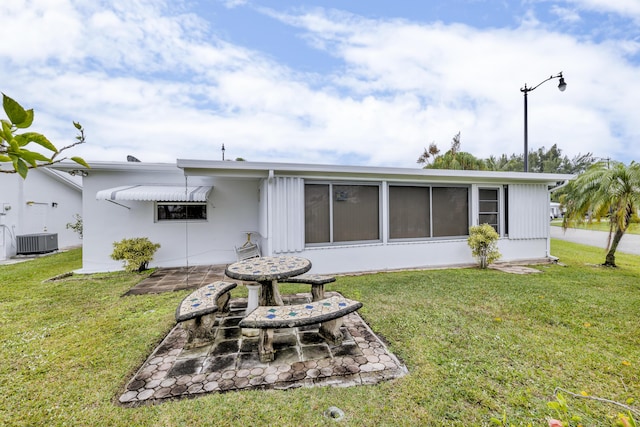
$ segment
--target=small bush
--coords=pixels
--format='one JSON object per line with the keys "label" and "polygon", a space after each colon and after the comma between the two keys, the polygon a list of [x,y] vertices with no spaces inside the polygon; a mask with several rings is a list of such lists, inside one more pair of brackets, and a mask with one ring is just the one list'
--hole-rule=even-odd
{"label": "small bush", "polygon": [[145,238],[138,238],[124,239],[119,242],[113,242],[114,250],[110,257],[115,260],[124,260],[124,266],[126,271],[136,272],[141,272],[148,269],[148,264],[152,259],[157,249],[160,248],[160,244],[152,243],[148,238],[144,237]]}
{"label": "small bush", "polygon": [[66,224],[66,229],[71,229],[75,232],[78,233],[80,239],[84,238],[83,237],[83,220],[81,215],[79,214],[74,214],[74,216],[75,222]]}
{"label": "small bush", "polygon": [[473,226],[469,228],[470,234],[468,240],[468,244],[472,251],[472,255],[478,259],[480,267],[484,269],[490,264],[499,259],[501,255],[497,247],[497,242],[499,238],[498,234],[492,226],[488,224],[482,224],[477,226]]}

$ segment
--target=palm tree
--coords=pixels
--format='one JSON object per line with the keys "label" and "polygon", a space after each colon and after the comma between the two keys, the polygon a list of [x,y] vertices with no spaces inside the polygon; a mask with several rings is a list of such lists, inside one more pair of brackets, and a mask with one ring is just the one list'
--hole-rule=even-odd
{"label": "palm tree", "polygon": [[630,224],[633,215],[637,212],[640,205],[640,165],[634,161],[628,166],[620,162],[613,162],[609,164],[602,162],[596,163],[561,190],[560,200],[566,210],[562,225],[565,230],[574,223],[582,223],[587,217],[589,223],[594,219],[609,218],[610,228],[606,257],[603,265],[615,267],[615,252],[620,241]]}

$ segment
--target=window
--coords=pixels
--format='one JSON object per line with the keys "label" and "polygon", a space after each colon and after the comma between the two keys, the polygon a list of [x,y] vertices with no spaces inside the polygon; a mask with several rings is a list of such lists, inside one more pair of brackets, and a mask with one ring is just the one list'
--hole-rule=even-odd
{"label": "window", "polygon": [[430,227],[430,187],[389,186],[389,238],[394,239],[423,238],[431,237]]}
{"label": "window", "polygon": [[329,185],[306,184],[305,187],[305,239],[306,243],[323,243],[330,242],[330,208]]}
{"label": "window", "polygon": [[445,237],[464,236],[468,235],[469,223],[469,189],[466,187],[432,187],[432,201],[433,207],[432,211],[433,233],[433,237]]}
{"label": "window", "polygon": [[[306,183],[305,188],[305,244],[337,243],[380,240],[380,185],[324,183]],[[454,237],[467,236],[470,223],[469,186],[438,187],[433,186],[389,185],[388,227],[390,239],[423,239],[435,237]]]}
{"label": "window", "polygon": [[188,220],[207,220],[207,203],[188,203],[166,202],[156,202],[156,221]]}
{"label": "window", "polygon": [[490,225],[499,233],[499,189],[495,188],[479,188],[479,214],[478,223],[482,225],[486,223]]}
{"label": "window", "polygon": [[425,187],[392,185],[389,188],[389,239],[409,239],[437,237],[451,237],[468,235],[469,219],[469,187]]}
{"label": "window", "polygon": [[305,240],[306,244],[340,242],[371,241],[380,239],[380,216],[379,199],[380,189],[379,185],[309,184],[305,184]]}

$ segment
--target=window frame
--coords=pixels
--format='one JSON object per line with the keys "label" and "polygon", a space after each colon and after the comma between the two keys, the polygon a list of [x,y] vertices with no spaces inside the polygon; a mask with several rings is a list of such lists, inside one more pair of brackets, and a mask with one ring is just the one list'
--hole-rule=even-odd
{"label": "window frame", "polygon": [[[186,202],[164,201],[155,201],[154,206],[154,223],[165,223],[188,222],[208,222],[208,215],[209,211],[207,202]],[[203,206],[205,218],[159,218],[158,209],[161,206]]]}
{"label": "window frame", "polygon": [[[304,185],[305,189],[304,204],[303,208],[306,216],[306,185],[324,185],[328,187],[329,209],[329,241],[325,242],[321,242],[307,243],[306,218],[305,219],[305,234],[304,241],[305,247],[313,248],[314,247],[339,246],[344,246],[364,244],[373,244],[382,242],[383,229],[382,225],[383,217],[383,207],[382,182],[350,181],[305,180]],[[334,186],[356,186],[377,187],[377,201],[378,207],[377,230],[378,238],[369,240],[336,241],[334,233],[335,229],[334,212]]]}
{"label": "window frame", "polygon": [[[420,241],[432,239],[433,233],[433,227],[431,215],[432,207],[432,196],[431,185],[426,184],[408,183],[387,183],[387,192],[388,196],[387,198],[388,204],[387,208],[388,236],[388,241],[392,242],[415,241]],[[427,220],[428,222],[428,236],[410,237],[392,237],[391,223],[392,219],[392,211],[391,193],[393,187],[408,187],[413,188],[426,189],[428,193],[428,210],[429,216]]]}
{"label": "window frame", "polygon": [[[464,185],[446,184],[435,183],[431,184],[432,200],[432,207],[433,205],[433,188],[462,188],[466,189],[467,195],[466,199],[467,209],[467,223],[465,229],[465,233],[457,235],[434,236],[432,235],[431,240],[463,239],[468,238],[469,234],[469,229],[472,223],[472,208],[473,198],[472,196],[473,190],[472,186],[468,184]],[[433,213],[431,217],[432,227],[434,222],[433,217]]]}
{"label": "window frame", "polygon": [[[448,240],[455,239],[463,239],[469,237],[469,228],[471,225],[471,206],[472,202],[471,191],[471,185],[467,184],[452,184],[430,183],[390,183],[387,184],[387,189],[389,193],[387,210],[388,216],[388,241],[392,243],[401,242],[426,241]],[[429,193],[429,237],[407,237],[391,238],[391,187],[418,187],[428,189]],[[433,188],[463,188],[467,190],[467,230],[466,234],[453,235],[447,236],[434,236],[433,223],[433,213],[434,209],[433,200]]]}
{"label": "window frame", "polygon": [[[494,227],[498,235],[502,235],[503,226],[502,223],[503,214],[502,189],[500,186],[488,186],[484,185],[482,186],[478,186],[478,213],[477,222],[479,226],[486,223]],[[482,199],[481,194],[482,190],[496,191],[496,199]],[[480,218],[484,215],[495,215],[497,223],[495,225],[488,222],[482,222]],[[496,207],[496,211],[483,211],[482,206],[483,202],[495,203]]]}
{"label": "window frame", "polygon": [[[467,238],[469,235],[468,230],[471,224],[472,219],[472,186],[468,184],[425,183],[399,182],[391,182],[387,184],[388,198],[387,214],[388,232],[388,241],[392,243],[399,242],[426,241],[434,241]],[[413,237],[391,238],[391,187],[411,187],[424,188],[428,189],[429,197],[429,236],[425,237]],[[466,234],[445,236],[434,236],[433,198],[433,188],[462,188],[467,190],[467,196],[466,200],[467,208],[467,219]]]}

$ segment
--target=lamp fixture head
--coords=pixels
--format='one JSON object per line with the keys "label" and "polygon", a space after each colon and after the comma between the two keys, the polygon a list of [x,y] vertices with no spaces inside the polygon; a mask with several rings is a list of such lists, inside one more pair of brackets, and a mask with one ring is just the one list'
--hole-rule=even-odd
{"label": "lamp fixture head", "polygon": [[567,85],[564,78],[563,76],[562,78],[562,74],[560,74],[558,88],[561,92],[564,92],[566,89]]}

